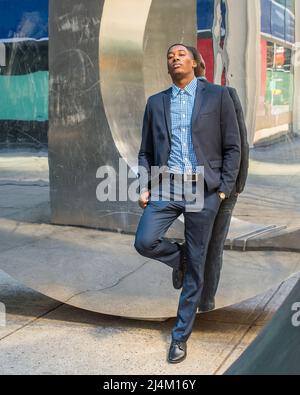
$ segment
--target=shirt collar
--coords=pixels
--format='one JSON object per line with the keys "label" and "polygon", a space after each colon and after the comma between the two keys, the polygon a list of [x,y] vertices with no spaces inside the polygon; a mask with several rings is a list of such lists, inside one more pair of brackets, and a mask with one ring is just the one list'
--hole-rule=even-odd
{"label": "shirt collar", "polygon": [[197,88],[197,79],[195,76],[192,81],[182,89],[177,86],[178,85],[173,84],[172,87],[172,96],[175,97],[178,95],[181,90],[182,90],[186,93],[191,96],[194,96]]}

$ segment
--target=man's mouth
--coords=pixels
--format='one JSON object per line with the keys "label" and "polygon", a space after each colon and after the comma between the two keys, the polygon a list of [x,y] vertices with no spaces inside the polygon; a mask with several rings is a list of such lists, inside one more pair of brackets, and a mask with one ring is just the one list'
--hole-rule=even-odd
{"label": "man's mouth", "polygon": [[178,63],[174,64],[173,67],[174,69],[182,67],[182,64]]}

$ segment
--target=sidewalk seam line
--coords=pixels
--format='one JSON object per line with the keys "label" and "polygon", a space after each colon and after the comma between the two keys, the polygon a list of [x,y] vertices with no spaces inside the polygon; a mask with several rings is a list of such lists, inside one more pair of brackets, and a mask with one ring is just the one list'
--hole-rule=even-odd
{"label": "sidewalk seam line", "polygon": [[52,308],[44,313],[40,315],[29,321],[20,327],[16,329],[8,334],[0,338],[0,342],[10,336],[21,330],[26,327],[30,325],[41,318],[52,312],[58,308],[64,305],[66,303],[61,303],[59,304],[53,308]]}
{"label": "sidewalk seam line", "polygon": [[263,313],[265,309],[275,295],[280,289],[284,283],[283,281],[277,288],[267,301],[264,306],[261,312],[249,326],[246,331],[242,334],[240,339],[238,341],[232,348],[216,370],[213,373],[213,375],[216,375],[228,360],[235,350],[236,350],[243,340],[253,327],[257,326],[256,323],[259,320]]}

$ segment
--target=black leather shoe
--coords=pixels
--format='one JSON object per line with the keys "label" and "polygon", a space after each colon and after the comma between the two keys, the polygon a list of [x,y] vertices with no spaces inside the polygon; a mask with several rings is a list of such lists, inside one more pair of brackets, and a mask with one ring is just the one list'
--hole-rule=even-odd
{"label": "black leather shoe", "polygon": [[185,342],[181,342],[176,340],[172,340],[169,351],[168,358],[168,362],[171,363],[179,363],[183,361],[186,358],[187,354],[187,343]]}
{"label": "black leather shoe", "polygon": [[172,277],[173,287],[176,289],[181,289],[183,285],[184,275],[186,271],[186,260],[185,247],[185,243],[181,244],[180,244],[176,242],[176,243],[179,247],[181,251],[180,264],[179,268],[174,268],[172,273]]}
{"label": "black leather shoe", "polygon": [[198,307],[198,312],[204,313],[209,312],[215,309],[215,302],[214,300],[208,303],[202,304],[200,303]]}

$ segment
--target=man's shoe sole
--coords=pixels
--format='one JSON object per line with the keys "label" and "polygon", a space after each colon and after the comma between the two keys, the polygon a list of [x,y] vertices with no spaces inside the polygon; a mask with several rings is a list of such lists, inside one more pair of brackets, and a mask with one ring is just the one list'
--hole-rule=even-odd
{"label": "man's shoe sole", "polygon": [[167,359],[168,362],[172,364],[174,364],[182,362],[186,359],[187,355],[186,355],[181,359],[173,361],[175,360],[171,360]]}

